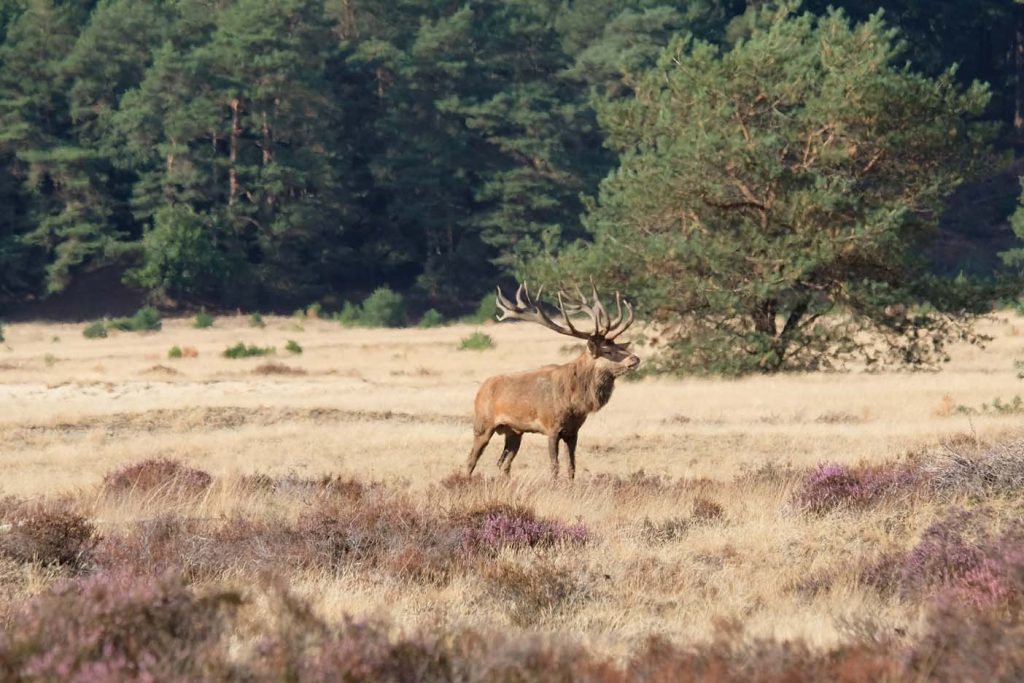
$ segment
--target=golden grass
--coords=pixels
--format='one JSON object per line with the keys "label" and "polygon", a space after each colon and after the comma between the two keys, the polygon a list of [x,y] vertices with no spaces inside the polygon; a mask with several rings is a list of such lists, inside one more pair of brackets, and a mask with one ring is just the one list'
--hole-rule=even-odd
{"label": "golden grass", "polygon": [[[571,634],[584,643],[621,656],[650,633],[685,642],[708,640],[719,623],[740,623],[746,635],[802,639],[822,648],[846,641],[856,629],[913,632],[921,606],[882,596],[857,582],[858,567],[884,550],[909,547],[937,513],[933,503],[883,504],[869,510],[816,517],[798,514],[787,504],[795,477],[742,477],[768,464],[805,468],[820,462],[880,462],[934,446],[953,433],[991,440],[1019,431],[1020,415],[962,415],[956,409],[1024,393],[1012,365],[1022,346],[1015,332],[1024,320],[1005,314],[985,325],[996,340],[986,349],[956,348],[953,361],[939,373],[831,373],[724,380],[651,378],[619,384],[609,405],[583,427],[576,484],[550,483],[544,439],[527,436],[509,482],[498,479],[459,491],[440,488],[439,481],[461,468],[471,441],[469,419],[475,388],[488,375],[568,360],[563,340],[534,325],[487,325],[496,347],[484,352],[458,351],[459,340],[476,328],[462,325],[422,330],[348,330],[328,321],[266,317],[267,328],[250,328],[246,318],[219,318],[211,329],[195,330],[190,319],[169,320],[160,333],[113,333],[108,339],[84,340],[81,325],[17,324],[5,326],[6,345],[0,346],[0,496],[40,497],[67,494],[104,531],[167,512],[205,519],[300,514],[303,501],[240,488],[239,476],[254,473],[310,477],[331,473],[405,490],[418,505],[439,509],[477,502],[525,502],[545,517],[582,521],[595,535],[591,544],[550,553],[541,559],[577,577],[587,595],[536,615],[528,631]],[[385,616],[401,626],[520,628],[482,575],[459,576],[440,587],[353,567],[337,572],[297,572],[288,579],[329,620],[348,614]],[[105,472],[154,456],[180,460],[218,478],[208,491],[185,501],[153,492],[125,497],[103,496],[99,487]],[[698,495],[723,506],[722,522],[689,528],[680,538],[651,542],[642,526],[688,516]],[[638,472],[706,482],[700,486],[615,492],[598,477]],[[2,601],[37,591],[48,583],[46,571],[0,565]],[[277,348],[277,357],[228,360],[220,352],[237,342]],[[539,561],[536,552],[507,550],[494,561],[528,566]],[[481,462],[483,474],[493,478],[499,447],[494,441]],[[173,346],[196,348],[197,358],[168,359],[166,352]],[[305,353],[293,356],[283,350],[287,339],[297,339]],[[268,361],[287,365],[287,372],[266,372]]]}

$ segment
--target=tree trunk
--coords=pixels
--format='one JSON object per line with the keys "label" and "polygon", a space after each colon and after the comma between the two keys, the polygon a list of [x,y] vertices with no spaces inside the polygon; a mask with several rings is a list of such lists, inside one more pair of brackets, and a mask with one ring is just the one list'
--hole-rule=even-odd
{"label": "tree trunk", "polygon": [[1014,141],[1015,156],[1019,158],[1024,155],[1024,5],[1015,2],[1013,6],[1014,26],[1014,43],[1013,47],[1014,69],[1016,79],[1015,90],[1014,135]]}
{"label": "tree trunk", "polygon": [[262,160],[263,166],[267,166],[272,160],[272,141],[271,130],[266,112],[261,112],[262,142]]}
{"label": "tree trunk", "polygon": [[230,107],[232,111],[232,117],[229,144],[229,192],[228,205],[232,207],[238,193],[239,187],[236,164],[237,160],[239,141],[241,133],[240,110],[241,104],[239,98],[233,98],[230,103]]}
{"label": "tree trunk", "polygon": [[758,302],[753,311],[752,316],[754,327],[757,332],[771,337],[775,337],[777,333],[776,317],[777,309],[776,301],[773,299]]}
{"label": "tree trunk", "polygon": [[[163,187],[163,191],[165,200],[169,201],[173,195],[172,188],[171,177],[173,170],[175,160],[175,156],[173,151],[167,153],[166,158],[165,181]],[[170,140],[170,145],[172,150],[176,148],[176,140],[172,137]]]}

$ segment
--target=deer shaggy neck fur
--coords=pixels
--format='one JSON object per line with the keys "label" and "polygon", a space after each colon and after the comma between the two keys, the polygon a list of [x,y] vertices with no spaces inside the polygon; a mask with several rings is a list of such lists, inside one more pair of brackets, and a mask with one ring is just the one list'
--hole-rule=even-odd
{"label": "deer shaggy neck fur", "polygon": [[600,409],[610,400],[614,387],[615,376],[609,371],[600,369],[594,360],[587,354],[583,354],[576,361],[559,367],[560,372],[555,372],[556,395],[563,397],[565,412],[577,415],[586,415]]}

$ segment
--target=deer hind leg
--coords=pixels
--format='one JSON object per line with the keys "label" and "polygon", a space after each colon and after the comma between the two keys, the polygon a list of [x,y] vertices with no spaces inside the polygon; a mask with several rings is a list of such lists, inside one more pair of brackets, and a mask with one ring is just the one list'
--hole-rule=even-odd
{"label": "deer hind leg", "polygon": [[520,447],[522,438],[522,433],[506,431],[504,448],[502,453],[498,460],[498,464],[505,476],[509,476],[512,462],[516,456]]}
{"label": "deer hind leg", "polygon": [[560,435],[557,433],[548,437],[548,446],[551,470],[553,479],[557,479],[559,471],[559,447]]}
{"label": "deer hind leg", "polygon": [[568,460],[567,472],[570,480],[574,479],[576,466],[576,449],[578,434],[574,433],[563,436],[563,440],[566,444],[567,448]]}
{"label": "deer hind leg", "polygon": [[483,432],[475,435],[474,442],[467,459],[467,476],[471,476],[479,459],[490,440],[494,432],[494,427],[488,428]]}

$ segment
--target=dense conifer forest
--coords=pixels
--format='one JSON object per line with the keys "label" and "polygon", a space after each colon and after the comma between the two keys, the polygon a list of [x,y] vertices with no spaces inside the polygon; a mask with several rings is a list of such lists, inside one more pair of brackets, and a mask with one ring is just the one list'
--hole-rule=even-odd
{"label": "dense conifer forest", "polygon": [[[316,302],[335,311],[383,286],[401,293],[414,310],[438,309],[446,316],[472,311],[496,282],[527,276],[563,284],[592,277],[635,294],[646,314],[670,321],[710,310],[712,327],[749,338],[742,342],[758,367],[783,367],[795,347],[807,358],[848,333],[821,336],[800,327],[835,306],[867,316],[875,326],[896,301],[972,313],[979,307],[948,291],[927,247],[956,187],[1010,173],[1021,138],[1024,7],[1007,0],[938,3],[909,0],[782,3],[638,0],[0,0],[0,310],[55,295],[101,269],[164,305],[286,310]],[[969,235],[981,224],[1005,224],[1017,205],[1015,180],[970,210],[954,227]],[[830,254],[846,229],[867,237],[856,254]],[[764,258],[750,268],[726,255],[752,249]],[[710,286],[732,290],[733,298],[707,295]],[[991,279],[991,262],[968,274]],[[711,286],[704,275],[712,271],[729,276]],[[765,292],[781,276],[785,291]]]}

